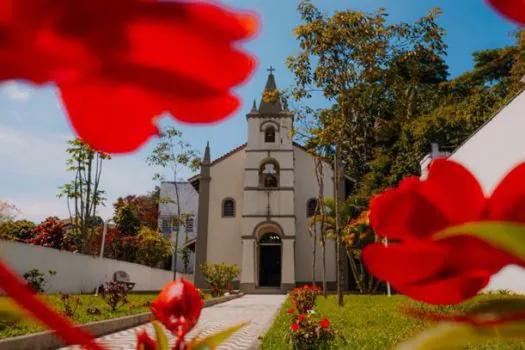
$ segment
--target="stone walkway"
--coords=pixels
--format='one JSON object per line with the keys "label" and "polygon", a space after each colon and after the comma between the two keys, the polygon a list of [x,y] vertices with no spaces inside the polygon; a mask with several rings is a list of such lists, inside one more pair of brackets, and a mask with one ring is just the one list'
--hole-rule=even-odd
{"label": "stone walkway", "polygon": [[[248,321],[251,323],[243,328],[230,338],[217,349],[222,350],[226,350],[249,349],[256,346],[259,337],[267,330],[286,298],[286,295],[246,295],[241,298],[203,309],[201,315],[198,325],[189,335],[191,337],[198,333],[204,336],[214,332],[244,321]],[[113,350],[136,350],[136,332],[144,327],[150,334],[154,339],[154,331],[151,324],[147,324],[142,326],[115,333],[99,338],[102,344]],[[60,350],[76,350],[80,347],[67,347]],[[174,343],[174,338],[170,337],[170,345]]]}

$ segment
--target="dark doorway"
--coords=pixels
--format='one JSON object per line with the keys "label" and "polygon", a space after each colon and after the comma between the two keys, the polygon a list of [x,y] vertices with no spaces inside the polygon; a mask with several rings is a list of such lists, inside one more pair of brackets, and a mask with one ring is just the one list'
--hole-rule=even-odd
{"label": "dark doorway", "polygon": [[281,241],[278,235],[271,234],[263,236],[259,242],[259,287],[280,287],[281,283]]}

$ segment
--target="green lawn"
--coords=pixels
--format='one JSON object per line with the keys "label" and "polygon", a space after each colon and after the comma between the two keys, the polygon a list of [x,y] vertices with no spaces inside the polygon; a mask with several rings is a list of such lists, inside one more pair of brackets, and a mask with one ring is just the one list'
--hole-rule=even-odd
{"label": "green lawn", "polygon": [[[318,297],[316,311],[329,318],[333,326],[342,333],[347,343],[340,340],[333,343],[332,349],[386,350],[393,349],[395,345],[419,332],[432,324],[402,315],[399,311],[402,307],[408,306],[429,309],[446,312],[457,311],[467,308],[481,301],[496,298],[504,298],[508,296],[496,295],[482,295],[464,304],[453,307],[436,307],[432,308],[419,303],[414,302],[403,296],[373,296],[345,295],[345,306],[341,309],[337,308],[336,296],[329,296],[327,300],[322,297]],[[286,311],[292,306],[289,299],[282,308],[278,316],[263,340],[262,349],[272,350],[277,349],[291,349],[291,345],[287,344],[286,337],[291,321],[291,316]],[[473,349],[480,350],[497,349],[514,350],[525,349],[525,342],[496,342],[482,346],[463,347],[462,349]]]}

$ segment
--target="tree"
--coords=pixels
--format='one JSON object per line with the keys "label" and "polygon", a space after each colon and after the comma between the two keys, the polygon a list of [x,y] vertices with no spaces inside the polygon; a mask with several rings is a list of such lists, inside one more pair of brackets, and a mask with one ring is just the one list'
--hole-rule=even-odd
{"label": "tree", "polygon": [[129,236],[135,236],[139,232],[141,225],[140,220],[133,209],[133,208],[129,202],[121,198],[119,198],[115,204],[115,213],[114,220],[117,225],[118,230],[123,234]]}
{"label": "tree", "polygon": [[[441,56],[445,53],[445,46],[442,39],[444,32],[435,22],[440,12],[436,9],[411,25],[405,23],[386,25],[387,14],[383,8],[372,14],[349,10],[336,12],[333,16],[329,17],[323,14],[309,0],[303,0],[298,7],[303,23],[296,27],[295,31],[301,50],[296,56],[289,57],[287,62],[290,69],[294,74],[296,83],[293,92],[294,97],[299,100],[311,97],[312,91],[321,91],[324,97],[331,101],[333,105],[326,114],[316,113],[320,117],[331,115],[317,123],[314,136],[318,144],[333,149],[335,193],[337,277],[338,304],[343,305],[343,285],[341,248],[342,224],[338,209],[342,204],[341,189],[343,171],[359,180],[367,171],[367,163],[373,156],[372,150],[375,143],[375,128],[380,117],[388,117],[389,106],[395,99],[389,86],[394,86],[388,73],[394,63],[406,62],[414,57],[421,61],[427,62],[430,71],[437,70],[436,65],[444,66]],[[411,116],[414,97],[418,94],[415,89],[406,94],[405,102],[407,114]]]}
{"label": "tree", "polygon": [[19,211],[14,205],[5,200],[0,200],[0,223],[11,221],[18,215]]}
{"label": "tree", "polygon": [[161,233],[148,227],[143,226],[138,234],[136,238],[138,250],[137,253],[137,263],[153,267],[158,267],[166,258],[170,256],[172,247],[170,241],[163,237]]}
{"label": "tree", "polygon": [[82,240],[81,253],[89,253],[89,233],[95,231],[91,224],[93,219],[96,215],[97,206],[104,205],[105,198],[103,196],[104,192],[100,187],[100,183],[104,159],[105,161],[111,159],[109,155],[95,150],[79,139],[68,141],[69,147],[66,151],[69,157],[67,161],[68,170],[74,174],[74,178],[71,182],[60,187],[59,198],[66,197],[68,210],[73,228],[78,231]]}
{"label": "tree", "polygon": [[32,238],[27,241],[28,243],[45,247],[62,250],[73,251],[77,251],[79,247],[75,243],[73,239],[67,235],[61,222],[57,217],[49,217],[33,229]]}
{"label": "tree", "polygon": [[[113,205],[115,209],[115,217],[118,218],[124,215],[121,212],[125,207],[132,212],[134,221],[138,221],[138,226],[145,226],[154,230],[158,229],[159,204],[160,189],[151,192],[147,195],[129,195],[123,198],[118,198],[116,202]],[[122,232],[128,232],[126,231],[121,228]],[[130,215],[129,213],[125,215]]]}
{"label": "tree", "polygon": [[[173,243],[173,259],[172,263],[174,275],[174,279],[176,279],[177,261],[176,256],[179,249],[178,246],[180,227],[186,224],[187,214],[181,212],[179,187],[177,185],[181,171],[186,168],[194,170],[200,166],[200,160],[198,152],[193,149],[191,145],[183,140],[182,133],[178,130],[172,127],[168,127],[160,134],[160,141],[147,159],[148,165],[160,167],[171,171],[172,179],[175,189],[175,203],[178,211],[171,218],[172,222],[170,226],[175,228],[175,235]],[[157,172],[153,179],[156,181],[161,180],[165,180],[165,176]],[[159,198],[161,203],[173,202],[171,198]],[[185,239],[187,242],[187,233]]]}
{"label": "tree", "polygon": [[34,227],[35,229],[35,225],[33,222],[26,220],[19,220],[15,221],[9,221],[0,223],[0,239],[21,241],[25,241],[31,238]]}

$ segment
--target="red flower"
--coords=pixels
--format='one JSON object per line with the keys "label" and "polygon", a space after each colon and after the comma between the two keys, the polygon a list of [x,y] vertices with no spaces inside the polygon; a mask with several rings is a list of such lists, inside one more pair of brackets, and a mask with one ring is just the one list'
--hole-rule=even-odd
{"label": "red flower", "polygon": [[170,331],[180,340],[195,326],[198,320],[204,303],[198,291],[193,284],[181,278],[166,285],[156,299],[151,303],[151,309],[155,317]]}
{"label": "red flower", "polygon": [[436,160],[431,166],[427,180],[421,181],[416,178],[408,178],[401,182],[398,188],[388,190],[373,199],[371,203],[370,222],[376,233],[391,240],[399,241],[388,246],[378,243],[367,246],[363,251],[364,260],[370,272],[382,280],[389,281],[396,290],[417,300],[433,304],[456,304],[474,296],[487,285],[492,275],[508,264],[525,264],[512,256],[474,237],[463,235],[436,241],[432,240],[432,235],[448,227],[475,221],[504,221],[525,222],[525,163],[519,166],[509,173],[496,189],[490,198],[485,197],[479,184],[471,173],[460,164],[446,160]]}
{"label": "red flower", "polygon": [[291,326],[291,330],[294,332],[298,331],[300,329],[300,325],[296,322],[294,322]]}
{"label": "red flower", "polygon": [[252,15],[236,13],[214,4],[181,1],[129,0],[26,0],[0,0],[0,80],[20,79],[39,84],[51,82],[57,84],[72,125],[79,136],[97,150],[112,153],[132,152],[158,132],[154,119],[164,112],[169,112],[180,121],[190,123],[210,123],[219,121],[234,112],[239,106],[239,99],[229,91],[247,79],[255,67],[255,59],[236,48],[236,42],[252,37],[257,32],[257,18]]}
{"label": "red flower", "polygon": [[522,0],[487,0],[489,4],[493,7],[499,12],[506,17],[520,24],[525,24],[525,2]]}
{"label": "red flower", "polygon": [[319,322],[321,323],[319,323],[322,328],[329,328],[330,324],[330,323],[329,319],[325,318],[324,319]]}
{"label": "red flower", "polygon": [[157,344],[155,340],[150,337],[148,333],[144,330],[141,331],[141,332],[137,334],[137,345],[136,349],[139,350],[156,350],[157,348]]}
{"label": "red flower", "polygon": [[294,313],[294,308],[290,308],[290,310],[289,308],[287,312],[290,314]]}
{"label": "red flower", "polygon": [[305,316],[304,314],[300,314],[298,317],[298,322],[300,322],[304,320]]}

